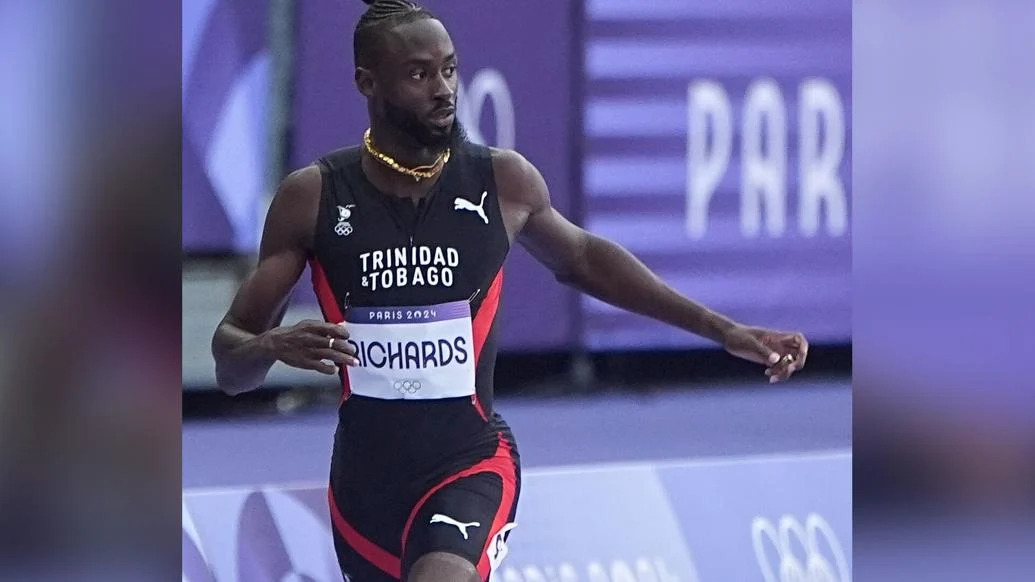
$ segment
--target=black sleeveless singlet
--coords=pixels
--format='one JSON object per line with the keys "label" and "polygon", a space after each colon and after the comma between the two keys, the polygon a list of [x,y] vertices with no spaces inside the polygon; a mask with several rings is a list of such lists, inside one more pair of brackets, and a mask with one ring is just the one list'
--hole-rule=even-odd
{"label": "black sleeveless singlet", "polygon": [[[341,323],[351,309],[371,307],[424,306],[469,300],[472,346],[463,346],[474,359],[475,395],[466,397],[408,400],[373,398],[350,393],[349,367],[340,373],[343,387],[331,463],[329,499],[336,551],[344,573],[360,580],[398,580],[416,557],[427,551],[446,551],[469,558],[481,573],[487,573],[493,548],[501,545],[514,518],[520,482],[519,458],[511,430],[493,408],[493,381],[503,269],[509,243],[498,200],[490,149],[468,143],[456,149],[435,186],[418,204],[378,191],[362,172],[360,147],[340,149],[319,159],[323,187],[310,264],[314,289],[326,321]],[[484,524],[467,539],[429,518],[439,512]]]}

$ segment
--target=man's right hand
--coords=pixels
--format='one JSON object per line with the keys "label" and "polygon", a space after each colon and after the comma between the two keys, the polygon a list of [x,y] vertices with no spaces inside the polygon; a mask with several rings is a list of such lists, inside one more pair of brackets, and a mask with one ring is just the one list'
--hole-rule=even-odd
{"label": "man's right hand", "polygon": [[338,368],[325,361],[330,361],[340,366],[355,366],[359,363],[353,346],[345,341],[349,336],[344,324],[333,324],[317,320],[304,320],[294,325],[278,327],[266,332],[263,339],[272,356],[283,363],[296,368],[313,370],[330,375],[338,373]]}

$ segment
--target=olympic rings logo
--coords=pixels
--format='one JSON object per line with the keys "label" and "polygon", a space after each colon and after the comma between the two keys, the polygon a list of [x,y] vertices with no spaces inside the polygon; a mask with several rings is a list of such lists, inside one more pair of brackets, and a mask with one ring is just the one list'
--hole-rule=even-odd
{"label": "olympic rings logo", "polygon": [[414,394],[421,389],[422,385],[420,381],[416,380],[398,380],[394,382],[394,388],[402,394]]}
{"label": "olympic rings logo", "polygon": [[[757,516],[752,523],[752,536],[757,561],[766,582],[850,582],[850,573],[842,546],[829,524],[817,513],[808,514],[804,527],[794,516],[788,515],[781,516],[778,528],[767,518]],[[772,542],[779,557],[776,574],[763,546],[763,534]],[[804,556],[800,558],[792,544],[791,537],[797,538],[797,545],[804,551]],[[836,569],[824,555],[820,540],[836,565]]]}
{"label": "olympic rings logo", "polygon": [[339,236],[347,236],[353,232],[353,226],[348,222],[340,222],[335,225],[334,230]]}

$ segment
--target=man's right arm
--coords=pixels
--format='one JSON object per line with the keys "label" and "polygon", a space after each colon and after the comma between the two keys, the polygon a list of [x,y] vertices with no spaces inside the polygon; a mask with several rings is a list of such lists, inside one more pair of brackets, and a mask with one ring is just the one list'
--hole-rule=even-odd
{"label": "man's right arm", "polygon": [[279,360],[296,367],[315,370],[327,374],[334,374],[337,368],[321,360],[330,360],[343,365],[348,363],[345,353],[337,349],[328,349],[328,337],[347,338],[342,327],[319,321],[305,321],[289,328],[278,327],[286,309],[287,301],[304,268],[312,247],[312,237],[317,219],[321,189],[321,175],[317,166],[310,166],[292,173],[284,179],[273,200],[266,218],[257,265],[242,283],[227,313],[216,329],[212,343],[212,350],[216,365],[216,381],[221,390],[229,394],[239,394],[259,387],[273,364]]}

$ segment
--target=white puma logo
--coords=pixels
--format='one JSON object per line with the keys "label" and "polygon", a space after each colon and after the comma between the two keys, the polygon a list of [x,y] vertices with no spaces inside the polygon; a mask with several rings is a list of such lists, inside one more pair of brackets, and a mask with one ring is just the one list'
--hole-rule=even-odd
{"label": "white puma logo", "polygon": [[484,202],[487,196],[487,191],[483,191],[480,204],[479,205],[475,205],[471,202],[461,197],[457,197],[454,202],[454,210],[466,210],[476,212],[487,225],[489,220],[483,209]]}
{"label": "white puma logo", "polygon": [[480,522],[462,523],[442,514],[436,514],[431,517],[430,524],[439,523],[445,523],[457,527],[461,532],[465,540],[469,539],[467,531],[467,527],[480,527]]}

